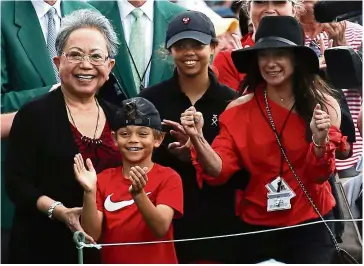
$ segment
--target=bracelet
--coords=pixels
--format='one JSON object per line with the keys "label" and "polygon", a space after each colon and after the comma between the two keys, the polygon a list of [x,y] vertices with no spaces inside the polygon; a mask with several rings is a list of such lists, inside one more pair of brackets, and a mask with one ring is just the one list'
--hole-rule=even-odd
{"label": "bracelet", "polygon": [[326,145],[329,141],[329,136],[326,137],[326,141],[325,144],[321,145],[323,144],[320,145],[316,143],[314,139],[314,135],[312,135],[312,141],[315,146],[315,147],[320,148],[327,146]]}
{"label": "bracelet", "polygon": [[55,201],[49,208],[47,212],[49,218],[52,219],[53,217],[53,212],[56,206],[60,205],[64,206],[63,205],[61,202],[57,201]]}

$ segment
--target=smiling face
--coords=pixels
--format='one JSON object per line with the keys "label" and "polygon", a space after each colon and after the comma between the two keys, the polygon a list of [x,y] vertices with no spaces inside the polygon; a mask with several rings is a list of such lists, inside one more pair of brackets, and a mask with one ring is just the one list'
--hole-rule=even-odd
{"label": "smiling face", "polygon": [[106,43],[105,39],[101,32],[93,28],[81,28],[73,31],[69,36],[63,51],[68,57],[64,55],[58,56],[54,58],[54,62],[58,69],[63,89],[70,93],[85,96],[89,96],[95,94],[108,78],[111,71],[116,61],[112,59],[103,60],[103,64],[95,66],[86,59],[82,61],[73,60],[83,54],[90,55],[95,58],[101,56],[105,59],[108,55]]}
{"label": "smiling face", "polygon": [[153,149],[159,147],[163,140],[163,133],[158,133],[154,130],[148,127],[140,126],[128,126],[119,129],[113,134],[115,143],[119,149],[123,159],[123,165],[125,162],[132,165],[141,165],[146,164],[151,161]]}
{"label": "smiling face", "polygon": [[291,1],[287,0],[279,1],[267,1],[251,0],[248,6],[249,17],[250,16],[253,26],[254,30],[256,31],[261,20],[264,16],[294,16],[295,14],[295,10]]}
{"label": "smiling face", "polygon": [[292,76],[294,72],[294,56],[292,51],[288,49],[268,49],[270,50],[265,50],[258,52],[258,63],[260,72],[263,78],[267,83],[267,85],[274,86],[281,86],[290,82],[291,82]]}
{"label": "smiling face", "polygon": [[184,75],[189,77],[193,77],[198,75],[207,71],[210,60],[210,56],[214,51],[213,45],[206,45],[192,39],[184,39],[179,41],[172,45],[171,50],[172,55],[179,74]]}

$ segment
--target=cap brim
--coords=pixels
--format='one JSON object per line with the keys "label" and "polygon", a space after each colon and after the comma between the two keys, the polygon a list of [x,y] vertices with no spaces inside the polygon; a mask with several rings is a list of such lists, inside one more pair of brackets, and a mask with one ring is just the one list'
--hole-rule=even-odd
{"label": "cap brim", "polygon": [[193,39],[200,42],[204,44],[210,44],[212,39],[212,36],[198,31],[183,31],[173,36],[167,41],[166,48],[168,49],[174,44],[179,41],[183,39]]}
{"label": "cap brim", "polygon": [[286,43],[275,41],[267,41],[255,44],[253,47],[250,47],[233,51],[231,55],[234,64],[237,70],[241,73],[247,73],[250,67],[252,60],[256,60],[256,56],[258,51],[269,49],[284,48],[288,48],[293,49],[295,54],[298,55],[306,62],[311,73],[319,73],[319,61],[317,56],[315,52],[311,48],[303,46],[294,46]]}

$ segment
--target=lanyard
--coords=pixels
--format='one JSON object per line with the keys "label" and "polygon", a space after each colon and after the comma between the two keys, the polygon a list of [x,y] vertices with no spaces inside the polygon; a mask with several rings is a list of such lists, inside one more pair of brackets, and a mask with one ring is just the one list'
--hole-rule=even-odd
{"label": "lanyard", "polygon": [[[289,111],[289,112],[285,119],[280,132],[278,133],[276,129],[272,127],[270,123],[264,113],[255,94],[254,93],[254,97],[261,112],[266,121],[270,126],[270,127],[274,133],[278,136],[280,140],[282,139],[282,135],[288,120],[294,108],[295,104],[296,103],[294,103]],[[280,160],[280,177],[283,178],[283,167],[284,159],[281,153]],[[278,191],[276,192],[280,192],[281,183],[281,179],[278,184]]]}
{"label": "lanyard", "polygon": [[141,92],[144,88],[143,82],[147,71],[151,62],[152,56],[150,58],[142,76],[140,74],[137,67],[133,57],[129,48],[128,45],[126,45],[128,52],[132,62],[137,74],[140,81],[140,90]]}

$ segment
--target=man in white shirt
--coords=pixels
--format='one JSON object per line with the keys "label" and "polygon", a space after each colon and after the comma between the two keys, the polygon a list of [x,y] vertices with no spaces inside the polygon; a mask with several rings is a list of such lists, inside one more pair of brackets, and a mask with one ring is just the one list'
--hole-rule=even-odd
{"label": "man in white shirt", "polygon": [[[94,9],[90,5],[81,1],[49,1],[34,0],[30,1],[1,1],[1,57],[2,61],[1,66],[1,94],[2,114],[18,110],[24,103],[37,96],[45,93],[48,91],[37,89],[45,86],[49,86],[57,83],[57,76],[54,70],[51,59],[52,55],[48,52],[47,39],[54,41],[52,37],[56,36],[61,24],[61,17],[66,15],[76,10],[85,8]],[[54,9],[53,19],[49,17],[51,14],[50,9]],[[47,31],[50,25],[52,32]],[[48,26],[48,21],[52,22]]]}
{"label": "man in white shirt", "polygon": [[[116,60],[116,64],[113,71],[120,84],[129,97],[134,97],[144,88],[158,83],[171,77],[173,73],[174,66],[172,61],[167,57],[167,52],[164,48],[167,27],[172,17],[177,14],[186,10],[177,5],[165,0],[156,1],[152,0],[143,0],[139,1],[131,0],[126,1],[120,0],[118,1],[90,1],[89,3],[97,9],[110,20],[119,36],[121,43]],[[140,17],[138,18],[137,12]]]}

